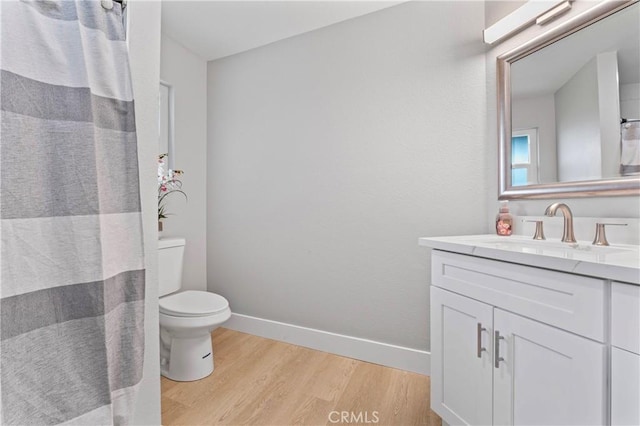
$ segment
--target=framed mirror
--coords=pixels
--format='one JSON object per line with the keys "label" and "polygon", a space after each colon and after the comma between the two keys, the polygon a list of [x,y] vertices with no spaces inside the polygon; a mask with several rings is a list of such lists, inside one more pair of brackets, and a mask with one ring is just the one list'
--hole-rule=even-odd
{"label": "framed mirror", "polygon": [[497,58],[500,171],[499,199],[546,198],[621,195],[640,195],[640,4],[635,0],[602,3],[523,45]]}
{"label": "framed mirror", "polygon": [[158,154],[168,154],[168,159],[167,163],[169,169],[174,169],[174,96],[174,89],[172,85],[161,80],[159,87],[159,116],[158,121],[159,129]]}

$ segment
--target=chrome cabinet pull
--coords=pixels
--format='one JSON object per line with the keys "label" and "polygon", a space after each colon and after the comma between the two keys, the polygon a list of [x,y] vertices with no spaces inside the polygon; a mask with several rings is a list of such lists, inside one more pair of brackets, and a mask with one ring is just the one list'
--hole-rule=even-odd
{"label": "chrome cabinet pull", "polygon": [[500,367],[499,366],[500,361],[504,361],[504,357],[500,357],[499,350],[500,352],[500,340],[506,339],[504,337],[500,335],[498,330],[495,331],[494,346],[494,351],[495,361],[494,366],[496,369]]}
{"label": "chrome cabinet pull", "polygon": [[477,323],[477,357],[481,359],[482,353],[482,352],[487,350],[482,345],[482,331],[486,331],[486,328],[482,327],[482,323]]}

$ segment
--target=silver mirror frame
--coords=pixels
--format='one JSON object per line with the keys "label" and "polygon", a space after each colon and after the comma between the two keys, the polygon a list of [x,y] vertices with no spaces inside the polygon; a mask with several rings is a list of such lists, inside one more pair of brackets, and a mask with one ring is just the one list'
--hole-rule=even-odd
{"label": "silver mirror frame", "polygon": [[623,196],[640,195],[640,177],[625,177],[596,180],[515,186],[511,186],[511,80],[510,67],[512,63],[559,40],[584,28],[591,24],[631,5],[640,0],[628,1],[605,1],[526,43],[497,57],[498,126],[499,144],[499,200],[520,199],[530,199],[607,196]]}

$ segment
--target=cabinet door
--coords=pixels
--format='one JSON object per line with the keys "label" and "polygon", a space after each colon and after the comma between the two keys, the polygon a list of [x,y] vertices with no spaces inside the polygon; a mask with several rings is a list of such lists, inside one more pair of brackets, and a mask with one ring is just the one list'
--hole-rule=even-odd
{"label": "cabinet door", "polygon": [[640,286],[636,285],[613,282],[611,288],[611,345],[640,355]]}
{"label": "cabinet door", "polygon": [[431,286],[431,408],[450,424],[490,425],[492,421],[492,349],[491,338],[492,306]]}
{"label": "cabinet door", "polygon": [[495,342],[494,381],[494,424],[535,425],[605,425],[605,345],[495,308],[494,313]]}
{"label": "cabinet door", "polygon": [[635,354],[615,347],[611,348],[611,363],[612,373],[611,378],[612,400],[612,425],[640,425],[640,355]]}

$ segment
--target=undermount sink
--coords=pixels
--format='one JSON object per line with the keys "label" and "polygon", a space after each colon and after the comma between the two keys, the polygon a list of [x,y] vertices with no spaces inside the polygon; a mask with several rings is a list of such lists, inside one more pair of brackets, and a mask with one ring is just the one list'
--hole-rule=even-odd
{"label": "undermount sink", "polygon": [[563,243],[558,241],[540,240],[534,240],[530,238],[519,236],[504,237],[500,236],[486,236],[486,238],[482,238],[473,242],[479,245],[492,246],[499,249],[513,250],[523,252],[530,252],[530,250],[541,251],[550,251],[571,253],[576,251],[589,252],[596,254],[611,254],[638,251],[638,247],[621,245],[599,246],[585,242],[569,243]]}

